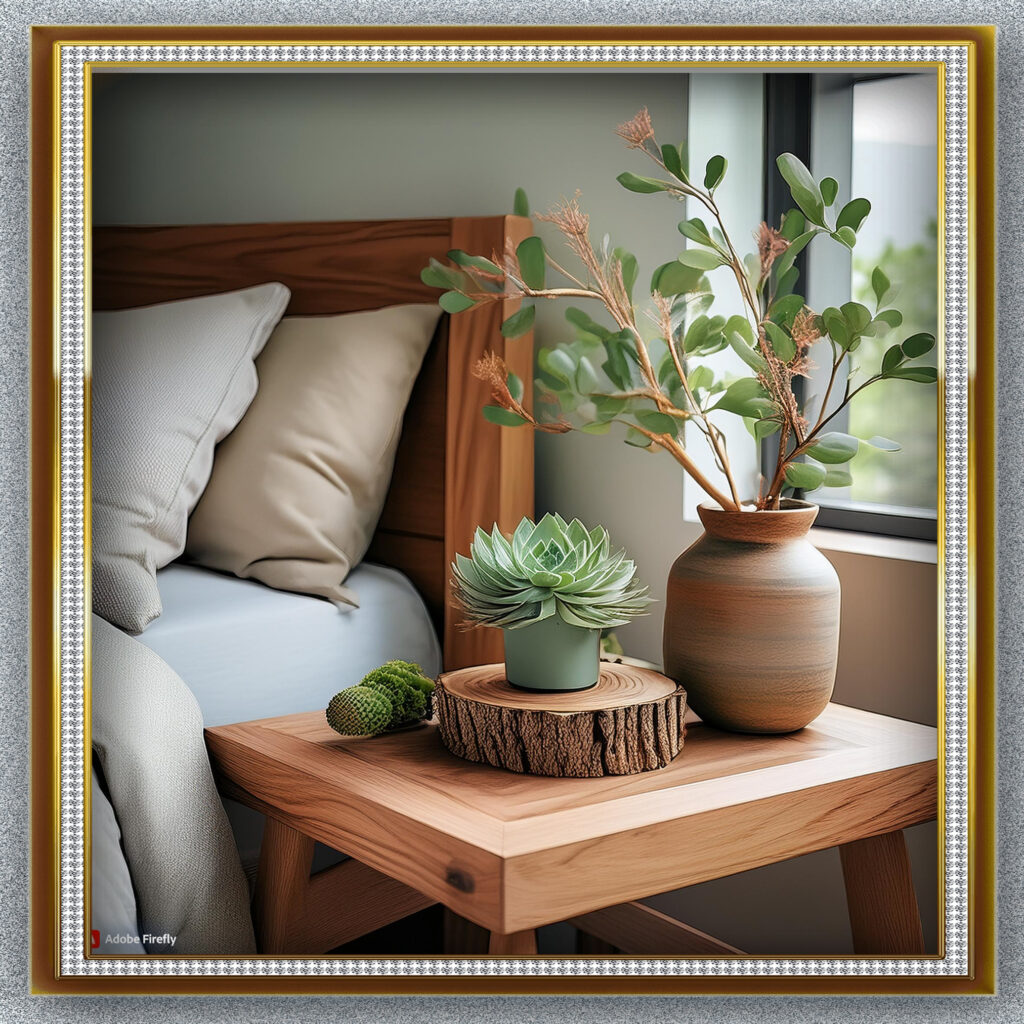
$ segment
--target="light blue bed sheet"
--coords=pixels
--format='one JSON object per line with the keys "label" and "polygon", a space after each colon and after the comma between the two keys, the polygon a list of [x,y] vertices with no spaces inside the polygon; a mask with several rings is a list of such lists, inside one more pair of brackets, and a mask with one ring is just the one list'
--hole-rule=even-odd
{"label": "light blue bed sheet", "polygon": [[323,599],[275,590],[257,582],[175,562],[156,574],[164,612],[137,638],[161,657],[178,673],[196,695],[206,727],[325,708],[335,692],[357,683],[370,670],[393,658],[417,662],[431,678],[440,671],[442,651],[422,598],[404,575],[390,568],[364,563],[352,570],[345,583],[359,596],[360,608],[344,610]]}
{"label": "light blue bed sheet", "polygon": [[[408,578],[391,568],[362,562],[344,581],[358,596],[360,607],[343,611],[327,600],[275,590],[260,583],[181,563],[174,563],[156,573],[163,613],[137,638],[165,660],[190,687],[200,706],[206,727],[325,708],[335,692],[359,682],[364,674],[386,661],[397,658],[418,663],[430,678],[441,672],[441,648],[426,607]],[[246,874],[253,880],[265,817],[227,798],[224,802]],[[316,871],[340,860],[342,855],[317,843],[313,867]]]}

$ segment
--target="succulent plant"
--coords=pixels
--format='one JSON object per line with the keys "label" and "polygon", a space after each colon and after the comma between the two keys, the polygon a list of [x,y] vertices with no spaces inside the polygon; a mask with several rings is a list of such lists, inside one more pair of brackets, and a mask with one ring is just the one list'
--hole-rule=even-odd
{"label": "succulent plant", "polygon": [[354,736],[372,736],[380,733],[389,727],[393,712],[393,705],[386,694],[374,689],[357,685],[339,692],[331,700],[326,710],[326,718],[331,728],[343,735]]}
{"label": "succulent plant", "polygon": [[588,530],[578,519],[568,523],[556,514],[547,514],[536,525],[527,517],[521,521],[509,542],[495,524],[490,535],[478,528],[471,546],[471,557],[457,555],[453,568],[453,592],[471,620],[480,624],[518,629],[557,614],[566,622],[577,627],[601,629],[623,625],[646,610],[648,604],[647,589],[634,580],[635,566],[622,550],[612,551],[608,533],[602,526]]}
{"label": "succulent plant", "polygon": [[327,723],[341,735],[356,736],[377,735],[390,729],[429,717],[431,713],[431,695],[435,685],[415,663],[393,660],[368,673],[359,684],[341,691],[333,697],[326,710]]}

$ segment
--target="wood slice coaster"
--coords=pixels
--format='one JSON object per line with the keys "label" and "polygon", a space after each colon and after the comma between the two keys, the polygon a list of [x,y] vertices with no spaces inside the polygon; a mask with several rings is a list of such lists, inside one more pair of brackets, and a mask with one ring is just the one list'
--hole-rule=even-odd
{"label": "wood slice coaster", "polygon": [[632,666],[602,663],[599,682],[589,690],[567,693],[532,692],[515,688],[505,680],[504,664],[478,666],[442,674],[432,697],[443,743],[452,753],[467,760],[485,763],[520,773],[565,777],[594,777],[635,774],[665,767],[682,749],[685,731],[686,692],[673,681],[655,672]]}

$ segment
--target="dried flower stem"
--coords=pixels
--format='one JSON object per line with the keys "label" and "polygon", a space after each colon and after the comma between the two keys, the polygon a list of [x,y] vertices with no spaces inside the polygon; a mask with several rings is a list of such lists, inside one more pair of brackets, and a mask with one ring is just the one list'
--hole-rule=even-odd
{"label": "dried flower stem", "polygon": [[[508,367],[500,356],[493,352],[489,352],[479,360],[474,368],[474,376],[490,385],[492,399],[495,404],[519,415],[533,428],[542,432],[563,433],[577,429],[563,419],[552,423],[540,423],[534,416],[512,397],[507,385]],[[734,503],[711,483],[676,439],[666,434],[658,434],[634,423],[625,424],[647,437],[650,441],[668,452],[703,489],[724,508],[739,508],[738,501]],[[644,390],[644,397],[654,397]]]}
{"label": "dried flower stem", "polygon": [[566,420],[559,420],[552,423],[541,423],[519,402],[512,396],[508,386],[509,371],[506,362],[496,353],[492,351],[487,353],[475,364],[473,372],[476,378],[490,385],[492,399],[495,404],[518,415],[535,429],[542,432],[557,433],[564,433],[574,429]]}
{"label": "dried flower stem", "polygon": [[634,312],[623,277],[620,260],[612,260],[608,266],[598,259],[589,238],[589,217],[579,208],[578,197],[569,200],[564,200],[538,219],[554,224],[565,238],[570,248],[580,260],[594,284],[594,289],[582,292],[564,289],[545,289],[539,292],[525,291],[529,295],[543,295],[574,294],[580,297],[596,298],[606,307],[620,330],[628,330],[634,338],[641,371],[651,389],[652,397],[661,412],[667,412],[674,408],[661,392],[646,344],[636,324]]}
{"label": "dried flower stem", "polygon": [[[679,412],[661,390],[646,343],[636,324],[635,315],[623,278],[621,263],[616,259],[607,267],[598,258],[589,239],[589,219],[579,208],[578,199],[563,201],[540,219],[554,224],[564,236],[570,248],[580,260],[594,284],[592,289],[529,289],[520,280],[521,275],[516,275],[516,285],[526,296],[553,297],[564,295],[599,299],[608,310],[620,330],[628,330],[634,339],[641,372],[649,386],[644,395],[654,401],[659,411],[680,418]],[[721,434],[710,423],[693,396],[674,345],[669,324],[666,336],[681,382],[691,406],[706,426],[704,432],[718,465],[728,481],[731,498],[715,487],[699,469],[683,447],[669,435],[659,435],[633,424],[629,424],[672,455],[707,493],[724,508],[738,510],[740,502]],[[549,262],[566,277],[570,276],[549,258]]]}
{"label": "dried flower stem", "polygon": [[[621,264],[616,260],[607,268],[598,258],[589,239],[589,217],[581,211],[576,197],[558,204],[538,219],[555,224],[587,271],[592,286],[588,288],[548,257],[548,262],[562,275],[578,284],[580,288],[530,289],[523,281],[513,253],[507,253],[506,266],[516,288],[526,296],[541,298],[570,297],[591,298],[602,302],[620,330],[628,330],[634,338],[640,369],[649,387],[648,394],[661,412],[676,416],[678,411],[662,392],[644,340],[636,324],[635,316],[622,276]],[[711,194],[690,186],[666,182],[667,190],[678,198],[691,196],[703,204],[714,217],[726,246],[724,253],[738,285],[741,297],[753,319],[762,353],[770,367],[765,383],[784,416],[784,428],[777,469],[784,473],[784,453],[790,431],[802,442],[801,419],[790,385],[778,368],[780,363],[768,343],[762,324],[762,311],[750,287],[745,268],[729,236],[720,211]],[[654,434],[629,423],[670,453],[708,494],[724,508],[737,510],[742,506],[721,432],[710,423],[691,391],[672,337],[670,315],[660,306],[661,325],[688,401],[701,420],[703,433],[728,484],[731,498],[712,485],[673,437]],[[646,141],[654,136],[648,122],[625,125],[619,133],[634,148],[639,148],[667,172],[660,154],[649,148]],[[773,259],[785,249],[777,245]]]}

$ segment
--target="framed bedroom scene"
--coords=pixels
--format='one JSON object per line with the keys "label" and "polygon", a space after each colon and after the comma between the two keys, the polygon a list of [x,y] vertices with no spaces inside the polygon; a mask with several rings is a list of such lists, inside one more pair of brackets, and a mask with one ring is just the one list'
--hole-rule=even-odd
{"label": "framed bedroom scene", "polygon": [[38,28],[33,33],[33,986],[45,993],[983,993],[993,991],[992,671],[993,35],[988,28],[531,29]]}

